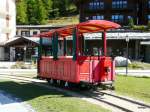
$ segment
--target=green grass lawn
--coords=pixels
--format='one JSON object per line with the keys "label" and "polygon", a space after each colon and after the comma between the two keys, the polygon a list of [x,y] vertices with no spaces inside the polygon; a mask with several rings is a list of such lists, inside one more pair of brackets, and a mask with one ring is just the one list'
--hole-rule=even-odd
{"label": "green grass lawn", "polygon": [[136,98],[140,100],[142,100],[146,102],[150,103],[150,78],[143,78],[131,77],[121,76],[117,76],[117,79],[115,85],[117,94],[118,93],[124,95],[130,96],[134,98]]}
{"label": "green grass lawn", "polygon": [[0,90],[3,90],[11,94],[20,98],[24,101],[26,101],[38,112],[109,112],[109,111],[102,108],[100,106],[89,103],[78,98],[73,97],[69,96],[64,93],[58,92],[53,90],[49,90],[45,88],[34,85],[31,83],[23,83],[15,82],[8,80],[0,80]]}
{"label": "green grass lawn", "polygon": [[53,25],[69,25],[78,24],[79,22],[79,15],[75,15],[75,16],[64,17],[60,17],[50,20],[48,20],[48,24]]}

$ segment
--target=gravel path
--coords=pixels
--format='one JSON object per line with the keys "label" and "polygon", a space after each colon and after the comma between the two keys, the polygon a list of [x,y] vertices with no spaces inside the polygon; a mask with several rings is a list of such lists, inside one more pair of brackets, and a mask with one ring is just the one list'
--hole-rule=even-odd
{"label": "gravel path", "polygon": [[35,112],[29,105],[18,100],[18,99],[11,96],[2,91],[0,91],[0,112]]}

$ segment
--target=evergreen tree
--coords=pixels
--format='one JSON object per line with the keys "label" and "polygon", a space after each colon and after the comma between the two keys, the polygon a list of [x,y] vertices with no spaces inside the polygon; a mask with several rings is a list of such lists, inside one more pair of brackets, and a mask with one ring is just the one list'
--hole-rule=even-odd
{"label": "evergreen tree", "polygon": [[37,24],[46,24],[47,22],[48,16],[48,12],[47,12],[45,7],[44,6],[44,2],[43,4],[42,0],[37,0],[37,7],[38,5],[37,12]]}
{"label": "evergreen tree", "polygon": [[53,6],[53,1],[51,0],[42,0],[47,13],[48,14],[48,18],[51,18],[52,17],[51,12],[53,11],[52,4]]}
{"label": "evergreen tree", "polygon": [[65,4],[66,10],[69,10],[70,9],[70,5],[74,4],[72,2],[72,0],[65,0]]}
{"label": "evergreen tree", "polygon": [[53,0],[53,4],[54,16],[57,17],[65,14],[66,10],[66,7],[65,0]]}
{"label": "evergreen tree", "polygon": [[37,15],[37,7],[36,0],[27,0],[27,8],[28,18],[29,24],[37,24],[37,17],[36,19]]}
{"label": "evergreen tree", "polygon": [[42,0],[28,0],[27,4],[28,8],[28,16],[29,24],[45,24],[47,19],[47,14],[48,14],[45,7],[44,8],[44,4]]}
{"label": "evergreen tree", "polygon": [[59,2],[59,11],[61,16],[65,14],[66,14],[66,0],[62,0],[60,1]]}
{"label": "evergreen tree", "polygon": [[26,0],[20,0],[19,2],[18,0],[16,7],[17,11],[17,15],[16,20],[17,20],[17,24],[28,24],[28,20],[27,11],[27,5],[25,1]]}

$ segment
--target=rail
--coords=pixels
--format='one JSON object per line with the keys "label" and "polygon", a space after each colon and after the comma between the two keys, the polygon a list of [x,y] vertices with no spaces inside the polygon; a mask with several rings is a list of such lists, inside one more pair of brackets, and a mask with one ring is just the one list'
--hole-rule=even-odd
{"label": "rail", "polygon": [[115,110],[118,109],[120,110],[116,112],[150,112],[150,105],[144,103],[139,101],[136,101],[132,99],[127,98],[120,96],[104,91],[100,91],[84,92],[76,92],[72,90],[67,90],[63,88],[56,87],[48,85],[46,82],[46,81],[36,79],[32,79],[27,77],[20,77],[16,75],[1,75],[1,78],[7,78],[12,80],[16,80],[28,82],[33,82],[33,84],[44,87],[48,89],[53,89],[58,91],[67,93],[69,95],[82,98],[83,99],[85,99],[89,101],[89,98],[94,101],[91,101],[91,102],[95,101],[96,102],[104,103],[105,104],[112,107],[113,108],[111,108],[113,112],[117,111]]}

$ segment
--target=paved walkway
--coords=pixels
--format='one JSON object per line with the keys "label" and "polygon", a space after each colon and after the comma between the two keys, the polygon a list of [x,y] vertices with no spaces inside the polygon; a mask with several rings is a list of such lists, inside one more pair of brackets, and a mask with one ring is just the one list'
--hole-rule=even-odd
{"label": "paved walkway", "polygon": [[[145,77],[150,77],[150,70],[128,70],[128,75],[127,73],[128,76],[132,76]],[[126,70],[126,69],[122,70],[116,70],[116,73],[122,75],[126,75]]]}
{"label": "paved walkway", "polygon": [[17,75],[18,74],[37,74],[37,69],[0,69],[0,74],[9,74],[13,75],[13,74]]}
{"label": "paved walkway", "polygon": [[[10,75],[16,74],[14,75],[21,74],[25,74],[23,75],[28,74],[36,74],[37,73],[37,69],[0,69],[0,74],[12,74]],[[150,77],[150,70],[128,70],[128,76],[132,76],[143,77]],[[126,70],[125,69],[123,70],[116,70],[115,72],[118,74],[122,75],[126,75]]]}
{"label": "paved walkway", "polygon": [[0,91],[0,112],[34,112],[29,105],[23,103],[18,101],[14,98],[12,98],[12,97],[5,94],[4,92]]}

